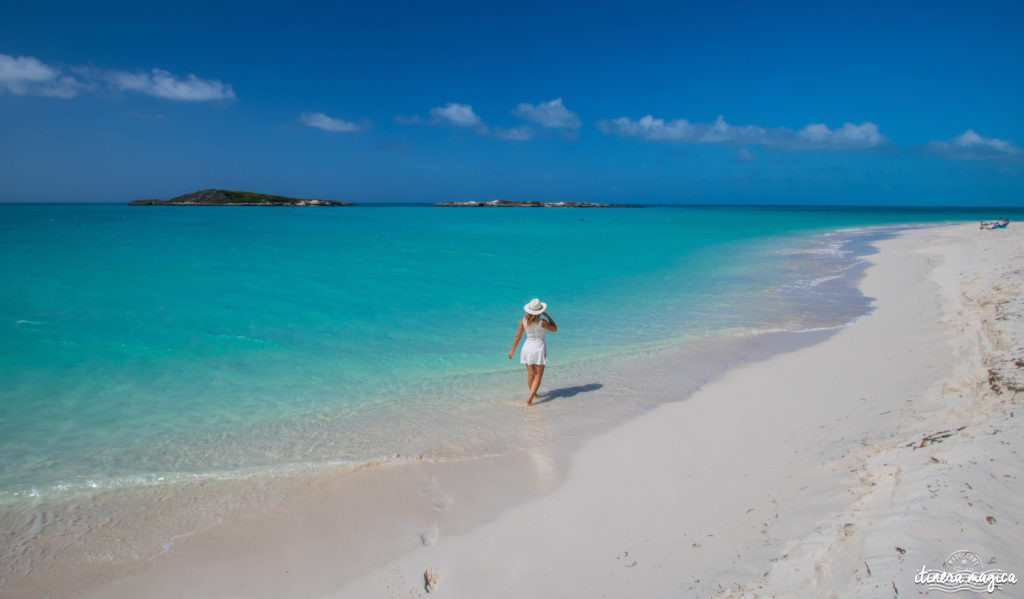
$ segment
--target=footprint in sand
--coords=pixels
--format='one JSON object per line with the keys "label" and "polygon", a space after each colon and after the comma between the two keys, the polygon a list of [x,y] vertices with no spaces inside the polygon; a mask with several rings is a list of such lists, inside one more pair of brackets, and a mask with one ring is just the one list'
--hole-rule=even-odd
{"label": "footprint in sand", "polygon": [[432,569],[427,569],[424,573],[425,590],[429,593],[433,591],[438,587],[439,581],[439,576],[438,572]]}
{"label": "footprint in sand", "polygon": [[434,545],[437,541],[439,536],[439,530],[436,524],[434,524],[420,531],[420,537],[421,545],[426,546]]}
{"label": "footprint in sand", "polygon": [[431,508],[435,512],[441,512],[446,511],[451,507],[452,499],[450,496],[443,492],[437,480],[432,475],[420,486],[420,492],[427,500]]}

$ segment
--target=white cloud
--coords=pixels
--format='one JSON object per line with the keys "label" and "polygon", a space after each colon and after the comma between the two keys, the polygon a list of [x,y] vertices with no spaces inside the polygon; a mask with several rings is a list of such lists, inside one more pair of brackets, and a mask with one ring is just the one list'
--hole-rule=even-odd
{"label": "white cloud", "polygon": [[300,118],[304,125],[332,132],[353,132],[362,130],[368,127],[368,123],[357,123],[340,120],[330,117],[323,113],[303,113]]}
{"label": "white cloud", "polygon": [[757,160],[757,156],[747,148],[741,148],[736,151],[736,159],[743,161],[748,162]]}
{"label": "white cloud", "polygon": [[84,86],[71,76],[63,75],[59,69],[45,64],[34,57],[15,57],[8,55],[0,54],[0,92],[6,92],[16,95],[37,95],[67,98],[77,95]]}
{"label": "white cloud", "polygon": [[533,130],[527,125],[507,129],[506,128],[496,127],[494,132],[496,136],[502,139],[512,141],[526,141],[532,138],[533,134]]}
{"label": "white cloud", "polygon": [[535,106],[527,103],[520,103],[517,108],[512,111],[513,115],[538,124],[546,128],[577,129],[581,126],[580,120],[576,114],[564,107],[561,97],[550,101],[541,103]]}
{"label": "white cloud", "polygon": [[440,122],[460,127],[475,127],[479,133],[483,134],[488,131],[487,125],[483,123],[482,119],[475,113],[470,105],[457,103],[449,103],[442,107],[436,107],[431,109],[430,113],[435,122]]}
{"label": "white cloud", "polygon": [[1007,141],[994,138],[985,138],[977,134],[974,130],[968,129],[964,133],[948,142],[932,141],[925,147],[925,152],[942,158],[964,160],[991,160],[1024,158],[1024,151]]}
{"label": "white cloud", "polygon": [[[876,124],[869,122],[865,122],[857,125],[848,122],[833,131],[823,124],[810,124],[797,132],[800,137],[810,143],[809,149],[842,150],[862,150],[876,148],[886,144],[889,140],[880,133]],[[800,143],[793,149],[799,149]]]}
{"label": "white cloud", "polygon": [[834,130],[822,124],[811,124],[798,131],[785,128],[766,128],[752,125],[742,126],[729,125],[721,115],[713,123],[696,123],[681,119],[667,122],[648,115],[638,120],[633,120],[625,117],[597,122],[597,128],[607,134],[657,141],[668,141],[692,144],[713,144],[731,146],[753,145],[773,150],[791,151],[814,150],[868,150],[881,147],[888,143],[888,139],[879,133],[877,126],[869,121],[858,125],[847,123]]}
{"label": "white cloud", "polygon": [[167,71],[155,68],[148,72],[139,72],[109,71],[105,73],[106,79],[118,89],[122,91],[133,91],[157,97],[175,100],[189,101],[234,100],[235,96],[232,87],[217,80],[203,80],[190,73],[186,78],[180,78]]}
{"label": "white cloud", "polygon": [[134,91],[157,97],[186,101],[233,100],[235,95],[231,86],[218,80],[205,80],[190,74],[183,78],[178,77],[167,71],[155,68],[150,71],[131,72],[100,69],[86,66],[68,67],[75,75],[64,74],[59,68],[48,65],[34,57],[15,57],[0,53],[0,94],[5,92],[17,95],[38,95],[71,98],[84,91],[97,91],[103,88],[112,88],[118,91]]}

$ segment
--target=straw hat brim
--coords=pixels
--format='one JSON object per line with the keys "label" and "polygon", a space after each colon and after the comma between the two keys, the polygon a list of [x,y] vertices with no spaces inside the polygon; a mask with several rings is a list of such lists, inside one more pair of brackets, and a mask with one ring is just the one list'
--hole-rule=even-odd
{"label": "straw hat brim", "polygon": [[546,311],[547,305],[545,302],[538,302],[541,308],[537,309],[531,309],[531,305],[535,302],[532,301],[524,305],[524,311],[529,314],[534,315],[540,315]]}

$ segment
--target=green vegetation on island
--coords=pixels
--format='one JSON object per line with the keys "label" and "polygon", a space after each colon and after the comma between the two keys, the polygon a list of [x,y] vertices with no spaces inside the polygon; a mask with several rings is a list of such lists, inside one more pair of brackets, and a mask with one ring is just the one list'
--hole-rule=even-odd
{"label": "green vegetation on island", "polygon": [[351,206],[352,204],[344,202],[318,199],[303,199],[251,192],[213,189],[207,189],[194,192],[176,197],[169,200],[151,199],[131,201],[128,205],[162,205],[185,206]]}

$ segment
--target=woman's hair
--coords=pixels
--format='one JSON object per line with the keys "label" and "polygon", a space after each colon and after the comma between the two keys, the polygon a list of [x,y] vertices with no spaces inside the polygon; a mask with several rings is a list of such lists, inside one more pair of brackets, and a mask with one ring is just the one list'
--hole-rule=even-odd
{"label": "woman's hair", "polygon": [[527,313],[525,315],[526,326],[531,326],[537,323],[540,319],[540,315],[535,315]]}

